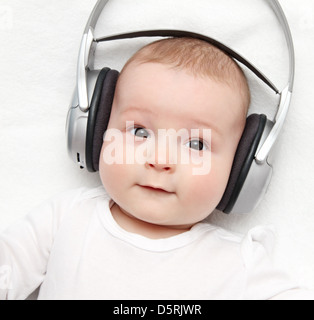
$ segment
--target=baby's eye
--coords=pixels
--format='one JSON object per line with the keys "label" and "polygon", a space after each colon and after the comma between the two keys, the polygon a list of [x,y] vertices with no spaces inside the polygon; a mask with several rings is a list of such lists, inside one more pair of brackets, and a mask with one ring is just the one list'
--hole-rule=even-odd
{"label": "baby's eye", "polygon": [[205,144],[202,140],[196,139],[194,140],[189,141],[186,145],[187,146],[192,149],[194,150],[201,151],[207,150],[207,148]]}
{"label": "baby's eye", "polygon": [[148,131],[146,129],[139,127],[137,128],[132,128],[130,131],[134,136],[147,139],[150,136]]}

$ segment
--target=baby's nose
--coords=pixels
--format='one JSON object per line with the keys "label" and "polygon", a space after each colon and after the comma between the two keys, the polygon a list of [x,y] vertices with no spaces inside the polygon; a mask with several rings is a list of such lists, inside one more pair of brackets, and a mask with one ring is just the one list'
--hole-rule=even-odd
{"label": "baby's nose", "polygon": [[147,158],[145,164],[147,168],[156,170],[160,172],[173,172],[176,166],[177,152],[176,146],[172,143],[167,142],[165,143],[159,140],[157,144],[153,145],[153,143],[148,150]]}
{"label": "baby's nose", "polygon": [[155,169],[156,171],[163,172],[173,172],[174,170],[174,165],[168,164],[164,164],[154,163],[146,162],[145,166],[149,169]]}

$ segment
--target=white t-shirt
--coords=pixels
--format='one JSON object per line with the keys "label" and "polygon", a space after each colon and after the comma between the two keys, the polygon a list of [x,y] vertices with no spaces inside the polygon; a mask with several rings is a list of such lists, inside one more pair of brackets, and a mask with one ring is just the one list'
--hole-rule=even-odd
{"label": "white t-shirt", "polygon": [[312,293],[297,289],[284,274],[274,269],[269,258],[269,251],[273,236],[271,231],[262,227],[253,228],[244,238],[207,223],[199,223],[189,231],[171,238],[155,240],[127,232],[118,225],[111,214],[110,208],[113,203],[101,186],[93,190],[79,189],[57,197],[39,207],[18,224],[13,226],[0,236],[0,299],[24,299],[40,285],[39,299],[132,299],[136,300],[231,299],[310,298],[314,298]]}

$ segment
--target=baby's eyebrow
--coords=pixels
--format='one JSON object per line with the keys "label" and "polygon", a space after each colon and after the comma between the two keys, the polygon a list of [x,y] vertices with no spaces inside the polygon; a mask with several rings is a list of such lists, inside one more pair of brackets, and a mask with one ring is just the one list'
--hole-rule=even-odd
{"label": "baby's eyebrow", "polygon": [[223,136],[222,131],[222,130],[211,121],[200,119],[191,119],[189,122],[191,128],[196,129],[210,129],[214,132],[220,136]]}
{"label": "baby's eyebrow", "polygon": [[[192,129],[210,129],[214,131],[218,135],[222,136],[222,133],[220,129],[219,131],[219,127],[215,126],[213,123],[206,120],[200,119],[189,119],[186,127]],[[132,112],[146,113],[150,114],[154,116],[157,116],[157,112],[151,109],[138,107],[139,106],[131,106],[124,110],[123,110],[121,114]]]}
{"label": "baby's eyebrow", "polygon": [[132,107],[129,107],[121,112],[121,114],[124,114],[130,112],[135,112],[133,111],[137,112],[144,113],[149,113],[153,115],[156,115],[156,111],[155,113],[153,110],[139,107],[135,106],[130,106]]}

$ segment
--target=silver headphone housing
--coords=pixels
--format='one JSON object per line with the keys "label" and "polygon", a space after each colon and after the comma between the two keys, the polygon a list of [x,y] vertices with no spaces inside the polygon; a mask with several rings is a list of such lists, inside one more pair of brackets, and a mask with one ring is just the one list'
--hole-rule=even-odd
{"label": "silver headphone housing", "polygon": [[[78,97],[78,88],[76,87],[73,94],[70,106],[67,117],[66,125],[67,141],[67,148],[69,156],[72,160],[75,163],[82,169],[86,168],[86,136],[89,111],[82,110],[80,107]],[[100,70],[92,70],[88,72],[87,86],[88,100],[89,105],[90,105],[94,89]]]}

